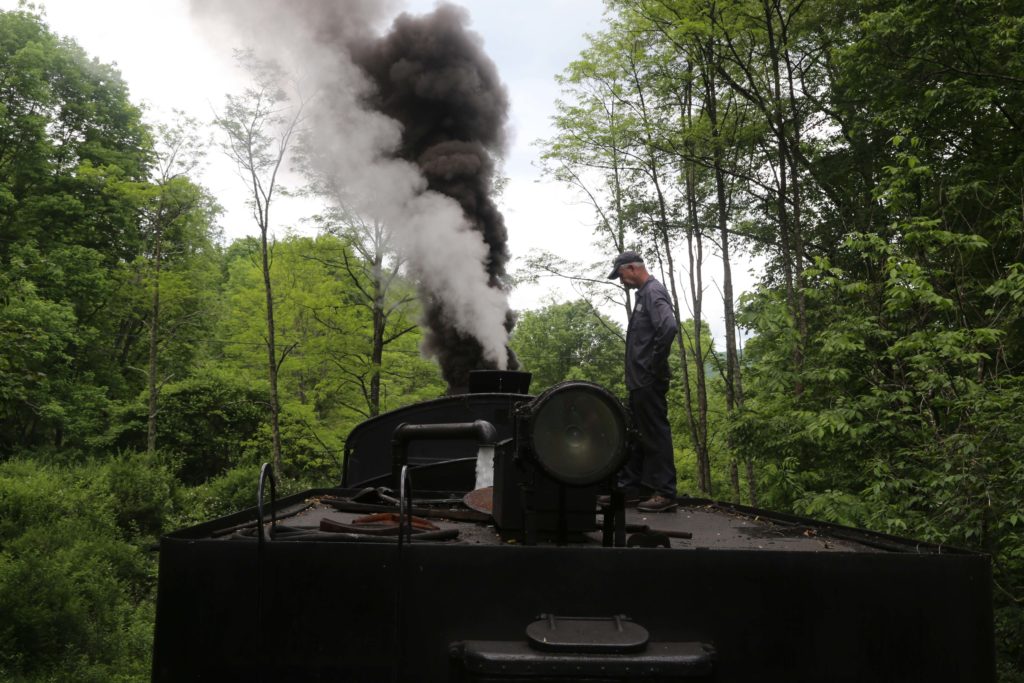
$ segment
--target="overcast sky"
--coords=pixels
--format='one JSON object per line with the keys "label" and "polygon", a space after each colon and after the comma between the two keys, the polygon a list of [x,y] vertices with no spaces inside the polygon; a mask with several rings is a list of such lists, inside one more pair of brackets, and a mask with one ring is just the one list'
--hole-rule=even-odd
{"label": "overcast sky", "polygon": [[[486,52],[494,60],[511,96],[511,143],[503,170],[510,180],[500,202],[509,231],[509,247],[516,260],[534,249],[544,249],[581,262],[614,258],[591,247],[594,216],[573,191],[539,176],[537,139],[551,136],[550,120],[559,91],[554,79],[586,46],[585,34],[600,31],[603,20],[602,0],[456,0],[470,12],[470,28],[482,36]],[[246,81],[231,62],[232,44],[227,40],[210,42],[191,21],[186,0],[36,0],[45,10],[46,21],[56,33],[74,38],[92,57],[117,65],[130,88],[133,100],[148,108],[150,121],[166,117],[175,107],[207,122],[229,92],[239,92]],[[227,161],[214,149],[202,181],[227,210],[221,222],[228,239],[257,233],[246,207],[244,186]],[[537,308],[552,296],[564,300],[574,297],[570,289],[549,280],[540,286],[519,288],[512,293],[513,309]],[[313,210],[307,205],[280,206],[275,224],[279,235],[289,226],[305,232],[300,221]],[[707,273],[706,315],[717,337],[722,325],[714,272]],[[432,10],[437,0],[405,0],[403,8],[415,14]],[[733,266],[741,290],[746,265]],[[16,9],[18,0],[0,0],[0,9]],[[720,265],[713,261],[711,271],[720,271]],[[620,311],[612,311],[612,316],[623,317]]]}

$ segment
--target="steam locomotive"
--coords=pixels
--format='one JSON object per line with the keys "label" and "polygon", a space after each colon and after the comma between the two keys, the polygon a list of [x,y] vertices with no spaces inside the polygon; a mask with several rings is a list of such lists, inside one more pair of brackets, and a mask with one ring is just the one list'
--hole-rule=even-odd
{"label": "steam locomotive", "polygon": [[351,431],[341,484],[277,499],[273,477],[265,466],[257,482],[256,507],[169,534],[162,538],[152,678],[156,681],[872,681],[987,681],[995,678],[990,561],[985,555],[704,499],[682,498],[676,511],[648,514],[627,507],[613,480],[634,442],[627,414],[611,392],[588,382],[565,382],[533,397],[525,373],[476,372],[470,378],[470,393],[416,404],[372,418]]}

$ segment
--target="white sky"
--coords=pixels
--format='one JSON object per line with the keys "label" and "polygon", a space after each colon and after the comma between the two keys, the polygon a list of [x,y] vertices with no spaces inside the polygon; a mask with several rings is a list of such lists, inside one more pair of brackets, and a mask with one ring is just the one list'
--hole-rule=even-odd
{"label": "white sky", "polygon": [[[611,261],[615,255],[600,253],[592,245],[593,214],[576,193],[540,176],[538,164],[539,150],[532,142],[552,135],[550,121],[559,92],[554,79],[585,46],[585,34],[602,30],[602,0],[455,0],[470,11],[470,28],[483,36],[485,50],[494,61],[511,94],[511,145],[503,167],[509,181],[500,203],[509,229],[509,247],[515,259],[525,256],[531,249],[544,249],[576,262]],[[190,21],[187,0],[36,0],[45,10],[46,21],[57,34],[73,37],[91,57],[117,65],[130,88],[132,100],[147,107],[150,121],[167,117],[174,108],[207,122],[228,93],[239,91],[246,81],[230,62],[232,44],[212,45]],[[211,150],[203,181],[227,211],[220,222],[229,240],[257,232],[245,204],[246,196],[242,182],[218,150]],[[541,285],[517,288],[510,298],[515,309],[537,308],[553,297],[563,301],[576,296],[559,282],[543,281]],[[722,305],[715,284],[721,265],[713,260],[706,275],[705,314],[716,337],[720,339]],[[305,232],[300,222],[316,208],[294,202],[278,205],[276,223],[278,235],[290,226]],[[733,265],[737,291],[748,287],[747,266],[740,262]],[[414,13],[430,11],[436,0],[406,0],[405,9]],[[16,9],[18,0],[0,0],[0,10]],[[621,310],[609,310],[612,317],[625,318]]]}

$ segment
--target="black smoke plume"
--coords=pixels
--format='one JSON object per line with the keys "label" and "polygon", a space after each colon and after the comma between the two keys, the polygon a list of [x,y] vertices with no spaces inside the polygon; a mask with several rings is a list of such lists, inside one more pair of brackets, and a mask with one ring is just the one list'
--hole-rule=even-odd
{"label": "black smoke plume", "polygon": [[193,13],[215,31],[220,41],[225,27],[234,31],[263,58],[281,63],[287,71],[303,73],[318,94],[309,107],[311,162],[332,184],[340,200],[388,226],[419,285],[424,309],[424,354],[437,358],[450,392],[465,390],[472,369],[516,369],[520,366],[506,343],[514,322],[503,283],[509,258],[505,223],[493,200],[496,157],[503,152],[509,100],[493,63],[483,52],[479,38],[465,28],[467,13],[450,4],[422,17],[400,14],[386,34],[376,38],[374,29],[394,4],[386,0],[192,0]]}
{"label": "black smoke plume", "polygon": [[[478,39],[465,30],[466,11],[451,5],[442,5],[429,15],[417,17],[401,14],[386,37],[352,46],[352,59],[370,78],[375,87],[371,103],[378,110],[402,124],[400,157],[418,165],[431,189],[457,200],[471,228],[481,234],[489,249],[485,265],[489,287],[502,288],[509,256],[505,220],[492,199],[495,168],[491,152],[500,153],[504,146],[509,100],[492,61],[484,54]],[[437,357],[450,390],[465,389],[470,369],[494,369],[498,364],[485,358],[479,341],[453,325],[445,300],[428,291],[424,298],[426,330],[424,352]],[[507,368],[518,369],[518,361],[508,349]],[[510,332],[515,319],[508,310],[504,327]],[[452,262],[451,268],[461,268],[462,264]]]}

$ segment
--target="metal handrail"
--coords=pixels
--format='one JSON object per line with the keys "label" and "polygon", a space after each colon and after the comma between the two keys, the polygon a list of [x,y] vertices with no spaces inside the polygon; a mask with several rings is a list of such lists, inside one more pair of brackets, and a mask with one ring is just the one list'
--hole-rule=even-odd
{"label": "metal handrail", "polygon": [[271,539],[273,536],[273,532],[276,528],[276,486],[275,479],[272,468],[270,463],[264,463],[261,468],[258,486],[257,499],[258,525],[258,538],[260,545],[266,541],[264,526],[264,492],[265,482],[269,479],[270,483],[271,501]]}
{"label": "metal handrail", "polygon": [[412,530],[412,493],[411,478],[408,465],[403,465],[400,472],[399,501],[399,514],[398,518],[399,534],[398,541],[400,549],[404,538],[406,542],[411,542]]}
{"label": "metal handrail", "polygon": [[403,548],[405,542],[411,542],[412,514],[412,488],[408,465],[403,465],[400,470],[399,481],[398,518],[399,531],[397,541],[394,594],[395,598],[394,642],[393,681],[403,681],[405,650],[404,587],[402,578],[403,570]]}

